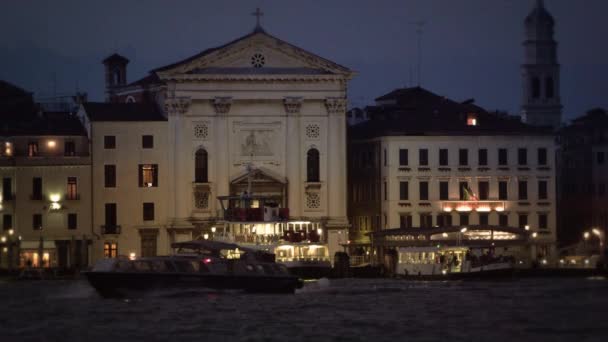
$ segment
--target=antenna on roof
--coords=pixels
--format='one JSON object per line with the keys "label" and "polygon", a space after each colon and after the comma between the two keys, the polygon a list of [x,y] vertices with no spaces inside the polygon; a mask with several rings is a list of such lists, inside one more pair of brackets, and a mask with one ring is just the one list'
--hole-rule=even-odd
{"label": "antenna on roof", "polygon": [[426,21],[419,21],[410,23],[416,27],[417,41],[417,86],[420,88],[422,76],[421,78],[422,48],[422,39],[423,29],[426,24]]}

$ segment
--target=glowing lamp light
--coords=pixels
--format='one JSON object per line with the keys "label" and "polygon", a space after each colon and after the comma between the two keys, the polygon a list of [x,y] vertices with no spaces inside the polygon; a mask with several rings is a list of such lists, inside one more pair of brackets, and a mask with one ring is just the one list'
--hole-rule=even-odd
{"label": "glowing lamp light", "polygon": [[562,259],[559,260],[560,264],[564,264],[564,260]]}
{"label": "glowing lamp light", "polygon": [[475,210],[478,212],[490,212],[491,210],[491,208],[487,206],[481,206],[483,207],[479,207]]}
{"label": "glowing lamp light", "polygon": [[495,211],[499,212],[503,212],[504,211],[504,207],[497,207],[496,206]]}
{"label": "glowing lamp light", "polygon": [[135,260],[136,258],[136,253],[132,252],[129,254],[129,259],[131,260]]}
{"label": "glowing lamp light", "polygon": [[442,270],[442,274],[445,275],[447,274],[447,270]]}
{"label": "glowing lamp light", "polygon": [[52,202],[57,203],[55,202],[59,202],[60,198],[60,195],[58,194],[51,194],[49,197],[51,201]]}
{"label": "glowing lamp light", "polygon": [[601,235],[601,231],[599,229],[595,228],[593,229],[592,230],[593,234],[597,235],[595,236],[599,236]]}
{"label": "glowing lamp light", "polygon": [[446,237],[447,239],[448,235],[447,233],[443,233],[442,235],[445,239]]}
{"label": "glowing lamp light", "polygon": [[468,230],[467,227],[463,227],[460,231],[462,233],[464,233]]}
{"label": "glowing lamp light", "polygon": [[61,205],[58,203],[54,202],[50,204],[50,209],[53,210],[57,210],[61,209]]}
{"label": "glowing lamp light", "polygon": [[3,252],[8,252],[8,248],[6,247],[4,247],[3,250]]}
{"label": "glowing lamp light", "polygon": [[589,264],[589,259],[585,259],[584,262],[585,264]]}
{"label": "glowing lamp light", "polygon": [[588,232],[584,232],[583,237],[584,235],[584,239],[589,239],[590,235],[590,233]]}
{"label": "glowing lamp light", "polygon": [[538,234],[537,232],[533,232],[532,234],[532,238],[537,238]]}
{"label": "glowing lamp light", "polygon": [[3,243],[7,242],[6,241],[6,236],[5,238],[4,236],[0,238],[0,241]]}
{"label": "glowing lamp light", "polygon": [[524,229],[527,231],[530,230],[530,226],[529,225],[525,225]]}
{"label": "glowing lamp light", "polygon": [[215,227],[211,227],[211,232],[214,233],[216,232],[216,227],[214,226]]}
{"label": "glowing lamp light", "polygon": [[455,209],[459,212],[468,212],[472,211],[472,207],[471,206],[463,205],[464,206],[459,206]]}
{"label": "glowing lamp light", "polygon": [[547,260],[546,259],[542,259],[542,261],[541,261],[543,265],[546,265],[547,264]]}
{"label": "glowing lamp light", "polygon": [[205,233],[203,236],[203,237],[206,241],[209,237],[209,234]]}
{"label": "glowing lamp light", "polygon": [[444,207],[444,212],[450,212],[454,209],[452,207]]}
{"label": "glowing lamp light", "polygon": [[574,259],[572,259],[571,262],[572,264],[576,264],[576,260]]}
{"label": "glowing lamp light", "polygon": [[206,258],[202,261],[206,264],[212,263],[211,262],[212,260],[210,258]]}
{"label": "glowing lamp light", "polygon": [[50,140],[47,142],[47,146],[50,148],[55,148],[56,146],[56,141],[52,140]]}
{"label": "glowing lamp light", "polygon": [[8,232],[8,234],[12,236],[14,234],[14,230],[13,229],[9,229]]}
{"label": "glowing lamp light", "polygon": [[320,228],[317,229],[317,233],[320,237],[322,234],[322,229]]}

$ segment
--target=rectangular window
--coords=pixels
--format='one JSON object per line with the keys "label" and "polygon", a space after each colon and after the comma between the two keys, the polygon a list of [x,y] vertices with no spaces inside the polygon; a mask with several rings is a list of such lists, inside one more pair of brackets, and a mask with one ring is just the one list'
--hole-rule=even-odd
{"label": "rectangular window", "polygon": [[403,182],[400,182],[400,200],[409,200],[409,182],[405,181],[401,181]]}
{"label": "rectangular window", "polygon": [[460,224],[461,226],[465,226],[469,225],[469,214],[467,213],[460,213]]}
{"label": "rectangular window", "polygon": [[139,187],[158,187],[158,164],[139,164]]}
{"label": "rectangular window", "polygon": [[527,181],[519,181],[518,184],[518,199],[521,200],[527,200],[528,198],[528,192],[527,185]]}
{"label": "rectangular window", "polygon": [[547,149],[545,148],[538,148],[537,153],[538,165],[547,165]]}
{"label": "rectangular window", "polygon": [[484,226],[490,225],[489,224],[489,214],[487,213],[479,213],[479,225]]}
{"label": "rectangular window", "polygon": [[422,201],[426,201],[429,199],[428,194],[428,182],[424,181],[421,181],[419,184],[419,199]]}
{"label": "rectangular window", "polygon": [[451,214],[441,214],[437,215],[437,225],[440,227],[448,227],[452,226],[452,218]]}
{"label": "rectangular window", "polygon": [[67,156],[75,156],[76,154],[74,141],[65,141],[64,146],[64,155]]}
{"label": "rectangular window", "polygon": [[76,230],[77,228],[77,214],[75,213],[69,213],[67,217],[68,225],[68,229],[71,230]]}
{"label": "rectangular window", "polygon": [[104,257],[107,258],[116,258],[118,254],[117,253],[117,243],[113,242],[104,242]]}
{"label": "rectangular window", "polygon": [[105,206],[105,222],[106,230],[115,228],[117,224],[117,207],[116,203],[106,203]]}
{"label": "rectangular window", "polygon": [[385,181],[383,184],[384,195],[384,199],[385,201],[388,200],[387,182]]}
{"label": "rectangular window", "polygon": [[526,214],[519,214],[519,228],[520,228],[524,229],[528,224],[528,215]]}
{"label": "rectangular window", "polygon": [[468,149],[459,149],[459,165],[463,166],[467,166],[468,164]]}
{"label": "rectangular window", "polygon": [[153,140],[153,136],[151,135],[143,135],[142,138],[142,148],[145,149],[152,149],[154,146]]}
{"label": "rectangular window", "polygon": [[499,200],[508,200],[508,182],[506,181],[500,181],[498,182],[499,188],[499,196],[498,194]]}
{"label": "rectangular window", "polygon": [[508,215],[506,214],[499,214],[499,226],[504,227],[508,227]]}
{"label": "rectangular window", "polygon": [[442,166],[448,166],[449,164],[449,158],[448,149],[440,149],[439,152],[439,165]]}
{"label": "rectangular window", "polygon": [[12,179],[7,177],[3,178],[2,187],[2,200],[6,201],[11,200],[12,200]]}
{"label": "rectangular window", "polygon": [[518,165],[527,165],[527,149],[525,148],[519,148],[518,151]]}
{"label": "rectangular window", "polygon": [[422,166],[428,166],[428,149],[420,149],[419,152],[419,165]]}
{"label": "rectangular window", "polygon": [[467,200],[469,199],[467,194],[468,184],[467,182],[459,182],[459,199],[462,200]]}
{"label": "rectangular window", "polygon": [[597,163],[600,165],[604,164],[605,159],[604,158],[604,152],[597,152]]}
{"label": "rectangular window", "polygon": [[488,200],[489,198],[489,182],[487,181],[479,181],[478,184],[479,200]]}
{"label": "rectangular window", "polygon": [[3,217],[3,230],[5,230],[5,231],[13,228],[12,225],[12,215],[10,214],[4,214]]}
{"label": "rectangular window", "polygon": [[104,165],[104,183],[106,188],[112,188],[116,187],[116,165]]}
{"label": "rectangular window", "polygon": [[78,198],[77,178],[75,177],[68,177],[67,180],[67,188],[66,199],[69,200],[77,200]]}
{"label": "rectangular window", "polygon": [[32,200],[42,200],[42,178],[38,177],[34,177],[33,179],[32,188]]}
{"label": "rectangular window", "polygon": [[547,187],[547,181],[541,180],[538,183],[538,199],[541,200],[545,200],[548,198]]}
{"label": "rectangular window", "polygon": [[548,227],[548,218],[547,214],[539,214],[538,217],[538,221],[539,229],[547,229]]}
{"label": "rectangular window", "polygon": [[399,160],[400,166],[405,166],[409,165],[409,162],[408,149],[400,149],[399,152]]}
{"label": "rectangular window", "polygon": [[116,137],[114,136],[104,136],[104,149],[115,149],[116,147]]}
{"label": "rectangular window", "polygon": [[400,216],[400,228],[412,228],[412,216],[408,214],[407,215],[403,214],[401,215]]}
{"label": "rectangular window", "polygon": [[42,215],[40,214],[33,214],[32,219],[32,226],[33,230],[42,230]]}
{"label": "rectangular window", "polygon": [[146,221],[154,221],[154,203],[143,203],[143,220]]}
{"label": "rectangular window", "polygon": [[431,228],[432,226],[432,216],[433,215],[429,214],[424,213],[426,214],[420,214],[420,226],[423,228]]}
{"label": "rectangular window", "polygon": [[488,164],[487,153],[487,149],[479,149],[478,152],[478,165],[481,166],[487,166]]}
{"label": "rectangular window", "polygon": [[39,152],[38,146],[38,142],[36,141],[32,141],[28,142],[28,155],[29,157],[33,157],[38,156]]}
{"label": "rectangular window", "polygon": [[440,195],[440,200],[449,200],[449,182],[445,181],[440,181],[439,184],[440,192],[439,197]]}
{"label": "rectangular window", "polygon": [[508,165],[508,156],[507,149],[503,148],[499,148],[501,149],[498,149],[498,164],[502,166],[504,166]]}

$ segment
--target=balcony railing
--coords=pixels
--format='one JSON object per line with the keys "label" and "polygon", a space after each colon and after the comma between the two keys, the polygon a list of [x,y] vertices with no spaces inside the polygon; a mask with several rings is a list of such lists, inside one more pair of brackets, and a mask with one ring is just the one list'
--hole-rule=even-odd
{"label": "balcony railing", "polygon": [[108,234],[120,234],[121,232],[121,226],[119,225],[102,225],[101,228],[101,233],[105,235]]}
{"label": "balcony railing", "polygon": [[503,201],[485,200],[473,201],[459,200],[454,201],[442,201],[441,203],[443,211],[448,212],[454,211],[461,212],[468,212],[472,211],[483,212],[487,212],[494,211],[501,212],[505,210],[505,204]]}
{"label": "balcony railing", "polygon": [[80,194],[71,194],[67,193],[69,194],[65,194],[65,199],[68,200],[80,200]]}

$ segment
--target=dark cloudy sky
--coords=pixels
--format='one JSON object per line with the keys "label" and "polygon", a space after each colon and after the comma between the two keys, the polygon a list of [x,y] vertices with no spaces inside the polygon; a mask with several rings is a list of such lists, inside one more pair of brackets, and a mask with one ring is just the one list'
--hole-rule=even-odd
{"label": "dark cloudy sky", "polygon": [[[158,0],[136,1],[114,0],[93,1],[76,0],[31,1],[5,0],[0,11],[0,78],[35,92],[38,97],[47,94],[72,92],[77,88],[88,92],[93,100],[103,100],[103,72],[101,60],[115,51],[131,59],[128,69],[129,81],[142,77],[152,68],[170,63],[251,32],[255,19],[249,14],[259,5],[264,12],[263,26],[271,34],[359,72],[348,88],[351,106],[371,104],[374,98],[395,88],[410,85],[410,69],[416,72],[416,38],[414,22],[426,21],[423,37],[422,86],[440,94],[459,100],[474,98],[484,107],[518,113],[520,102],[520,65],[522,61],[523,20],[533,6],[534,0],[320,0],[294,1],[279,0],[165,1]],[[562,98],[566,118],[572,118],[593,107],[608,107],[608,88],[605,83],[608,73],[608,26],[605,19],[608,8],[607,0],[544,0],[557,22],[556,37],[559,42],[559,58],[562,65]]]}

